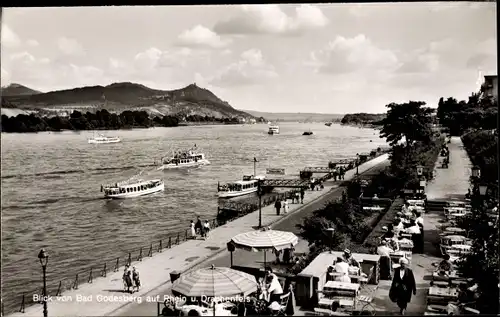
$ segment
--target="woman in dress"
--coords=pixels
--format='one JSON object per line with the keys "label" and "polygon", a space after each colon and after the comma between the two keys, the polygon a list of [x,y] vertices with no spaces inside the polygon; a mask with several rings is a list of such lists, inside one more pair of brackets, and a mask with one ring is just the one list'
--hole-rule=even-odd
{"label": "woman in dress", "polygon": [[416,284],[414,276],[412,270],[408,266],[408,260],[405,258],[401,258],[399,262],[401,266],[394,271],[394,277],[392,283],[389,293],[389,297],[391,301],[397,303],[400,310],[401,315],[404,315],[408,304],[411,300],[412,294],[416,296]]}
{"label": "woman in dress", "polygon": [[284,207],[284,212],[285,214],[288,213],[289,206],[288,203],[287,199],[284,199],[283,205]]}
{"label": "woman in dress", "polygon": [[197,237],[196,232],[195,225],[194,221],[191,220],[190,227],[191,233],[191,237],[194,239],[196,239],[196,235]]}

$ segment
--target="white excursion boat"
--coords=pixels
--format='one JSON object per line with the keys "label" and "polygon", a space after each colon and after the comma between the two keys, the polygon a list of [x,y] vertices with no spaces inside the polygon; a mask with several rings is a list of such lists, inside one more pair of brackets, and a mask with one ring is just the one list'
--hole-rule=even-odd
{"label": "white excursion boat", "polygon": [[116,143],[121,142],[121,139],[117,137],[108,137],[101,134],[100,133],[97,137],[95,136],[91,138],[88,139],[88,143],[91,144],[99,144]]}
{"label": "white excursion boat", "polygon": [[196,144],[193,148],[186,151],[179,151],[175,153],[170,157],[163,157],[161,160],[161,165],[158,170],[168,169],[172,169],[188,167],[196,167],[210,164],[210,162],[206,159],[204,154],[196,151]]}
{"label": "white excursion boat", "polygon": [[101,190],[106,198],[121,199],[137,197],[155,193],[164,190],[164,181],[161,179],[146,180],[138,179],[137,177],[133,177],[128,180],[110,185],[101,185]]}
{"label": "white excursion boat", "polygon": [[259,179],[263,180],[266,176],[260,176],[247,175],[243,176],[243,180],[229,183],[222,185],[218,184],[218,198],[227,198],[240,196],[252,193],[257,192],[258,188],[258,183]]}
{"label": "white excursion boat", "polygon": [[268,134],[272,135],[277,134],[281,133],[280,132],[279,126],[276,124],[271,124],[269,127]]}

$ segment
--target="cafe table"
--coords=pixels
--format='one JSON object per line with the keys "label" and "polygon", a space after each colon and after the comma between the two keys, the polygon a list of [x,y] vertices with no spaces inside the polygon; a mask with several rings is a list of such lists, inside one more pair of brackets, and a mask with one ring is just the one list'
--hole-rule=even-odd
{"label": "cafe table", "polygon": [[431,286],[428,291],[427,302],[428,305],[434,304],[439,305],[446,305],[450,302],[456,301],[458,298],[458,292],[457,288],[453,287],[445,287]]}
{"label": "cafe table", "polygon": [[377,206],[369,206],[371,207],[365,206],[367,207],[363,207],[363,210],[376,211],[383,211],[384,209],[383,207]]}

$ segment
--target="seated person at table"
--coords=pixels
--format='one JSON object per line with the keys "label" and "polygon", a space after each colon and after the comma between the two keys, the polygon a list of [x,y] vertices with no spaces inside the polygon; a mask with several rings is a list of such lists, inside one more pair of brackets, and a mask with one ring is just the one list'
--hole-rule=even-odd
{"label": "seated person at table", "polygon": [[267,279],[269,281],[269,285],[267,291],[269,295],[269,302],[271,303],[275,301],[279,302],[280,300],[280,296],[283,295],[283,290],[281,285],[277,277],[273,274],[268,276]]}
{"label": "seated person at table", "polygon": [[350,265],[348,266],[360,267],[360,264],[353,258],[350,250],[349,249],[345,249],[343,255],[343,260],[345,261]]}
{"label": "seated person at table", "polygon": [[273,272],[272,268],[270,267],[266,267],[265,270],[265,278],[269,277],[267,276],[272,276],[277,278],[277,277]]}
{"label": "seated person at table", "polygon": [[338,276],[335,280],[339,282],[347,283],[351,283],[351,279],[348,274],[348,273],[343,272],[341,276]]}
{"label": "seated person at table", "polygon": [[448,274],[453,270],[453,266],[451,262],[450,261],[450,255],[445,253],[444,258],[439,264],[437,270],[440,275]]}
{"label": "seated person at table", "polygon": [[380,245],[378,246],[377,250],[377,254],[381,256],[391,257],[390,256],[390,254],[395,251],[394,250],[388,246],[388,242],[386,240],[382,240]]}
{"label": "seated person at table", "polygon": [[340,308],[340,303],[338,301],[334,301],[331,306],[331,311],[333,312],[332,316],[351,316],[347,313],[344,313],[336,311]]}
{"label": "seated person at table", "polygon": [[409,206],[411,205],[407,202],[406,201],[402,207],[402,211],[403,213],[407,213],[409,210]]}
{"label": "seated person at table", "polygon": [[416,224],[422,227],[423,227],[424,223],[423,217],[422,217],[420,212],[419,211],[415,211],[414,213],[416,218],[415,219]]}
{"label": "seated person at table", "polygon": [[416,224],[415,220],[411,220],[410,222],[410,226],[407,228],[406,228],[405,232],[409,234],[421,234],[421,232],[420,227]]}
{"label": "seated person at table", "polygon": [[334,268],[335,272],[340,273],[349,273],[349,265],[342,257],[338,257],[335,263]]}
{"label": "seated person at table", "polygon": [[389,224],[387,228],[387,230],[384,234],[382,238],[383,239],[389,239],[394,238],[395,235],[394,228],[393,224]]}

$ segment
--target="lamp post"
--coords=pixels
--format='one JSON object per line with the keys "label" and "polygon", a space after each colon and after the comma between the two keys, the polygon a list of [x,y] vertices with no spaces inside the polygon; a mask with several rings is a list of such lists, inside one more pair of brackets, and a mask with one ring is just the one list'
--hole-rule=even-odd
{"label": "lamp post", "polygon": [[259,229],[262,228],[262,190],[261,183],[262,181],[259,177],[258,182],[258,189],[259,205],[259,222],[258,227]]}
{"label": "lamp post", "polygon": [[49,256],[48,255],[45,251],[45,249],[43,249],[39,252],[38,257],[40,262],[42,266],[43,274],[43,313],[44,317],[48,317],[47,304],[47,299],[46,278],[46,269],[48,261]]}
{"label": "lamp post", "polygon": [[360,175],[359,174],[359,167],[358,169],[359,165],[359,159],[360,161],[359,154],[360,153],[356,153],[356,158],[357,156],[356,163],[356,176]]}
{"label": "lamp post", "polygon": [[472,174],[472,178],[475,180],[478,180],[479,179],[481,175],[481,171],[479,167],[478,166],[474,166],[471,170]]}
{"label": "lamp post", "polygon": [[333,251],[333,244],[335,229],[333,228],[329,228],[325,230],[327,232],[330,244],[330,253],[334,252]]}

